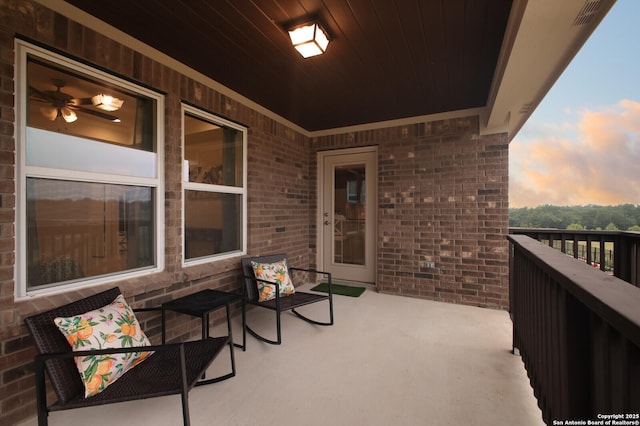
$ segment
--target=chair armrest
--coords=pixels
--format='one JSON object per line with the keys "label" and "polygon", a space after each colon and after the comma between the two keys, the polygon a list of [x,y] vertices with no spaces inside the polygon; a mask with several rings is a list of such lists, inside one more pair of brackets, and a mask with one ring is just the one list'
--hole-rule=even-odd
{"label": "chair armrest", "polygon": [[[281,294],[280,296],[280,284],[276,282],[268,281],[269,280],[260,279],[254,276],[254,277],[245,276],[245,279],[255,280],[257,282],[261,282],[272,285],[276,286],[275,293],[275,298],[278,309],[279,310]],[[259,301],[259,295],[256,295],[256,300],[250,300],[246,293],[246,289],[243,285],[243,300],[249,300],[251,304],[256,302],[263,303]]]}
{"label": "chair armrest", "polygon": [[331,273],[329,272],[312,269],[301,268],[297,267],[289,267],[290,272],[291,271],[298,271],[302,272],[313,273],[327,276],[328,278],[328,283],[330,286],[331,282]]}
{"label": "chair armrest", "polygon": [[277,286],[276,287],[276,292],[279,293],[279,288],[280,284],[279,283],[263,279],[261,279],[254,277],[244,276],[245,279],[253,280],[257,282],[262,282],[268,284]]}
{"label": "chair armrest", "polygon": [[149,312],[156,311],[160,311],[163,309],[160,307],[152,307],[150,308],[133,308],[133,311],[136,312]]}
{"label": "chair armrest", "polygon": [[53,353],[36,354],[35,358],[46,361],[50,359],[62,359],[83,356],[100,355],[122,353],[144,352],[168,350],[172,347],[184,345],[184,343],[174,343],[170,344],[160,345],[140,346],[121,348],[112,348],[100,349],[77,351],[73,351]]}

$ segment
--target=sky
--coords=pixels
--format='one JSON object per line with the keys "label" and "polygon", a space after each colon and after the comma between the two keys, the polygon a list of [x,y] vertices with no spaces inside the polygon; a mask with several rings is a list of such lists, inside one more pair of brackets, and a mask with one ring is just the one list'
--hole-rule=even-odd
{"label": "sky", "polygon": [[517,208],[549,204],[565,206],[594,204],[599,205],[640,204],[640,46],[640,26],[636,23],[640,15],[640,0],[618,0],[512,141],[510,145],[509,187],[510,207]]}

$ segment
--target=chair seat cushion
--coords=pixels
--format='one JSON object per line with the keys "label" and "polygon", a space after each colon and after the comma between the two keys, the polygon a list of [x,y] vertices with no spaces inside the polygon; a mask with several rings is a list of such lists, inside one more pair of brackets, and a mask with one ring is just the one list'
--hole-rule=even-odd
{"label": "chair seat cushion", "polygon": [[[64,335],[74,351],[142,346],[149,346],[150,342],[142,330],[132,310],[121,294],[113,302],[101,308],[69,317],[55,317],[54,322],[58,328]],[[132,353],[97,355],[76,357],[75,361],[83,383],[85,387],[85,397],[90,397],[102,391],[125,373],[148,357],[151,352],[130,352]]]}
{"label": "chair seat cushion", "polygon": [[[265,263],[251,262],[254,274],[257,279],[277,283],[279,287],[281,296],[287,296],[293,294],[295,290],[288,271],[286,259],[273,263]],[[256,281],[258,289],[258,300],[261,302],[274,299],[276,296],[276,286],[260,281]]]}

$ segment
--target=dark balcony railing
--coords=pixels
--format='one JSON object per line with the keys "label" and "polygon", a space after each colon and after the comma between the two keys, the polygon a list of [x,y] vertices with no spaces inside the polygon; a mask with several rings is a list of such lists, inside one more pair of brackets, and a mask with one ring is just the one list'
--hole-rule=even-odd
{"label": "dark balcony railing", "polygon": [[[640,411],[640,288],[632,286],[613,276],[574,259],[525,235],[510,235],[510,312],[513,323],[513,346],[521,355],[545,422],[552,425],[554,420],[577,420],[582,421],[602,419],[605,414],[637,415]],[[621,250],[614,250],[614,264],[619,261]]]}
{"label": "dark balcony railing", "polygon": [[640,232],[609,231],[566,230],[550,229],[510,228],[509,232],[513,235],[526,235],[587,263],[634,285],[640,287]]}

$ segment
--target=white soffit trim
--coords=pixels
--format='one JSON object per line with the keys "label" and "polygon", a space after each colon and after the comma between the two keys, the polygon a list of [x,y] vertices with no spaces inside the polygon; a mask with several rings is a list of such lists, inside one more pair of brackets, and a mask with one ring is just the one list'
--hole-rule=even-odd
{"label": "white soffit trim", "polygon": [[513,6],[488,101],[486,123],[481,129],[481,133],[493,133],[497,130],[508,129],[509,141],[514,137],[614,4],[616,0],[515,0]]}

